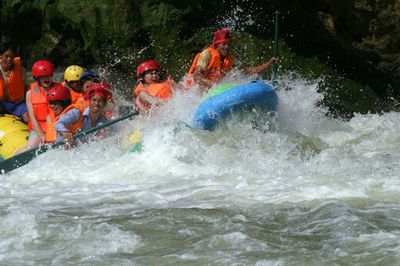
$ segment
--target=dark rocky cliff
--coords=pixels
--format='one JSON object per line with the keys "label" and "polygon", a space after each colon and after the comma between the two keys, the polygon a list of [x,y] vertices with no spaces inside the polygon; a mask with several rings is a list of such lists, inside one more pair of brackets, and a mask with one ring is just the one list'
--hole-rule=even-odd
{"label": "dark rocky cliff", "polygon": [[93,65],[112,64],[121,71],[131,72],[139,61],[152,57],[167,65],[171,73],[178,77],[183,75],[195,53],[210,42],[212,30],[222,27],[229,27],[235,30],[235,37],[239,44],[235,49],[243,59],[254,65],[270,57],[271,39],[273,35],[273,16],[275,10],[281,10],[281,39],[282,65],[280,71],[297,70],[301,73],[313,73],[312,78],[327,74],[328,84],[322,89],[328,94],[326,104],[335,112],[350,116],[352,112],[385,111],[397,108],[388,98],[400,98],[400,87],[398,79],[400,75],[400,0],[306,0],[220,1],[166,0],[162,1],[148,0],[135,1],[113,0],[84,1],[64,0],[45,0],[37,1],[3,0],[0,4],[0,24],[2,41],[10,41],[17,45],[28,67],[38,58],[49,58],[61,67],[70,64]]}

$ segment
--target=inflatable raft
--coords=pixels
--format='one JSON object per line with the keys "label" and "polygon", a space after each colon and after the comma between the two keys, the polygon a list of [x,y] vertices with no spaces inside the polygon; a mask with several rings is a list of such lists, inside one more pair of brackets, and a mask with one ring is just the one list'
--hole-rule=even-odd
{"label": "inflatable raft", "polygon": [[215,88],[208,93],[209,98],[203,101],[196,110],[193,115],[192,126],[199,129],[209,130],[213,130],[218,121],[221,121],[231,113],[236,112],[240,112],[245,106],[259,106],[264,108],[268,111],[275,111],[278,103],[278,98],[273,86],[262,81],[255,81],[249,83],[240,85],[226,84]]}
{"label": "inflatable raft", "polygon": [[26,145],[29,133],[27,125],[22,122],[18,117],[11,115],[0,115],[0,162],[11,157],[15,154],[16,151]]}

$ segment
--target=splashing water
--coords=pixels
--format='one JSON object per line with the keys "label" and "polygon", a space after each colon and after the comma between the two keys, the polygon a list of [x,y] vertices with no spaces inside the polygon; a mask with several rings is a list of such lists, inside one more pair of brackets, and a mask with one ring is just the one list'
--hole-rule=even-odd
{"label": "splashing water", "polygon": [[229,265],[234,264],[277,265],[300,264],[397,264],[399,260],[400,239],[398,222],[400,217],[399,140],[400,116],[397,112],[380,115],[356,115],[350,122],[326,117],[324,108],[315,106],[322,96],[317,91],[317,83],[287,77],[281,80],[290,90],[278,90],[279,104],[277,117],[264,119],[261,129],[254,129],[253,119],[264,115],[255,111],[255,116],[247,117],[235,116],[227,120],[212,132],[191,129],[184,124],[201,101],[201,96],[194,91],[179,94],[151,117],[139,117],[122,125],[123,131],[138,127],[143,128],[143,151],[139,153],[126,153],[118,148],[116,136],[94,143],[82,145],[73,150],[52,150],[40,156],[29,164],[6,175],[0,176],[0,261],[4,264],[88,264],[92,265],[173,264],[196,264]]}
{"label": "splashing water", "polygon": [[265,13],[262,7],[255,4],[251,1],[244,0],[239,3],[241,4],[233,4],[229,1],[227,2],[223,1],[225,5],[229,6],[227,12],[222,14],[216,19],[215,24],[219,28],[224,28],[228,29],[232,31],[244,31],[249,28],[260,30],[266,27],[265,22],[272,23],[273,25],[273,18],[269,21],[258,22],[255,20],[259,17],[259,13]]}

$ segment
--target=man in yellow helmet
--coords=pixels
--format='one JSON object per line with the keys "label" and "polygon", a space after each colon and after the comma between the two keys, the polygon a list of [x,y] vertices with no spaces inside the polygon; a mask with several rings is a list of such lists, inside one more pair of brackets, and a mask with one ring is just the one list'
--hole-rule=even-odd
{"label": "man in yellow helmet", "polygon": [[68,67],[67,67],[64,73],[64,80],[63,84],[70,90],[71,96],[72,104],[76,103],[78,99],[82,97],[84,93],[82,84],[80,80],[80,76],[85,72],[85,69],[77,65],[72,65]]}

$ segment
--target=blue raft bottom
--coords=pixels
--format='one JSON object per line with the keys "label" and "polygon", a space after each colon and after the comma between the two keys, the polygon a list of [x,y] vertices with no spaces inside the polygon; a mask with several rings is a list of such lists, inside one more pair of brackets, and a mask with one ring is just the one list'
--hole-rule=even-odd
{"label": "blue raft bottom", "polygon": [[277,94],[271,84],[266,83],[262,81],[255,81],[249,83],[236,86],[202,102],[193,114],[192,126],[199,129],[212,130],[218,122],[226,117],[233,112],[240,112],[245,106],[257,106],[265,108],[268,111],[276,111],[278,100]]}

